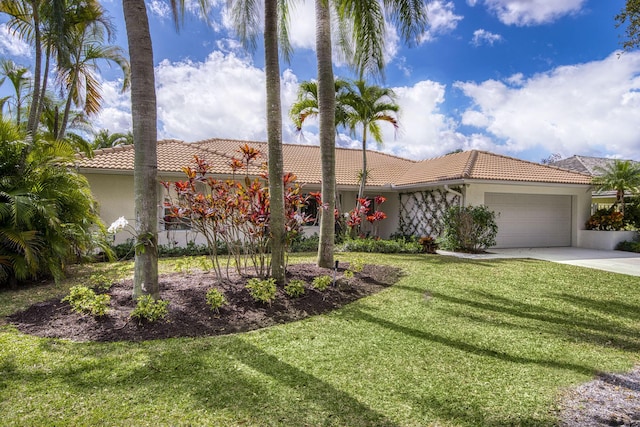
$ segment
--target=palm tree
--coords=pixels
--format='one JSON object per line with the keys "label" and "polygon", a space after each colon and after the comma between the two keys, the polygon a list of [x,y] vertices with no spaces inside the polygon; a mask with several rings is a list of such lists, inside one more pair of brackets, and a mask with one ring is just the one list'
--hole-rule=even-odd
{"label": "palm tree", "polygon": [[[303,124],[310,118],[317,118],[319,114],[318,105],[318,86],[317,81],[304,81],[299,84],[297,99],[292,105],[289,112],[290,117],[294,123],[298,131],[301,132]],[[345,97],[348,92],[349,81],[336,77],[335,82],[336,110],[335,115],[336,131],[341,126],[347,126],[347,101]]]}
{"label": "palm tree", "polygon": [[137,238],[135,256],[133,297],[137,298],[145,294],[151,295],[154,299],[159,299],[157,236],[158,209],[157,201],[157,114],[153,54],[147,14],[144,0],[122,0],[127,34],[131,66],[131,96],[134,143],[134,186],[135,208],[135,230]]}
{"label": "palm tree", "polygon": [[14,116],[17,126],[21,125],[23,105],[26,87],[29,81],[27,74],[28,70],[26,67],[20,66],[8,59],[2,59],[0,62],[0,74],[3,78],[8,78],[12,85],[14,91],[13,108],[13,112],[11,109],[11,104],[9,104],[9,114]]}
{"label": "palm tree", "polygon": [[110,148],[121,145],[128,145],[133,144],[133,135],[131,131],[124,133],[112,133],[107,129],[102,129],[94,134],[94,139],[92,143],[92,149],[96,150],[97,149]]}
{"label": "palm tree", "polygon": [[331,15],[328,0],[315,0],[316,22],[316,49],[317,57],[319,134],[322,169],[322,182],[321,186],[322,202],[322,212],[320,216],[320,230],[317,263],[319,267],[332,268],[334,263],[333,258],[335,234],[335,219],[334,215],[335,207],[335,113],[336,109],[334,76],[332,62],[331,27]]}
{"label": "palm tree", "polygon": [[[159,298],[157,239],[157,224],[158,220],[157,191],[157,109],[154,72],[153,51],[146,8],[144,0],[122,0],[129,48],[131,73],[131,95],[134,148],[134,187],[136,230],[137,236],[134,275],[134,299],[146,293],[155,298]],[[184,1],[171,0],[176,29],[179,25],[179,17],[184,11]],[[199,0],[202,9],[206,11],[208,7],[208,0]]]}
{"label": "palm tree", "polygon": [[[347,58],[351,59],[351,65],[361,78],[366,74],[383,76],[386,22],[390,22],[399,28],[403,39],[408,42],[417,41],[426,28],[427,20],[425,3],[421,0],[394,0],[374,1],[352,0],[316,0],[316,51],[318,66],[318,94],[320,121],[319,134],[323,175],[322,191],[324,203],[332,214],[335,203],[335,96],[332,89],[333,81],[331,38],[331,6],[335,11],[341,32],[340,45]],[[330,214],[321,217],[318,265],[324,267],[332,267],[333,261],[334,215]],[[346,29],[351,29],[351,34],[345,34]],[[353,49],[349,41],[353,41]]]}
{"label": "palm tree", "polygon": [[[290,52],[290,47],[287,28],[288,8],[287,0],[264,1],[264,34],[267,118],[268,162],[270,206],[270,218],[269,227],[272,241],[271,250],[271,275],[279,283],[285,283],[285,252],[286,240],[284,190],[284,172],[282,148],[282,130],[279,52],[288,60]],[[250,0],[229,1],[235,27],[238,34],[247,47],[254,49],[259,25],[260,15],[257,2]]]}
{"label": "palm tree", "polygon": [[58,75],[61,86],[65,89],[67,96],[62,120],[56,137],[60,139],[65,135],[72,103],[83,110],[89,116],[100,112],[102,98],[100,83],[93,74],[98,69],[97,60],[105,60],[117,64],[123,72],[124,78],[122,88],[123,92],[128,89],[130,81],[129,63],[124,56],[122,49],[116,46],[105,45],[105,36],[111,34],[111,23],[104,18],[104,11],[101,5],[93,0],[74,10],[74,24],[68,28],[68,45],[65,51],[69,53],[66,58],[58,62]]}
{"label": "palm tree", "polygon": [[397,114],[400,108],[395,102],[396,96],[392,89],[379,87],[374,85],[368,86],[364,80],[357,80],[349,88],[349,93],[345,98],[345,102],[350,108],[348,112],[348,124],[354,137],[359,128],[362,133],[362,168],[358,196],[358,200],[363,199],[368,174],[366,153],[367,147],[367,137],[369,133],[379,145],[383,142],[379,122],[387,122],[397,129],[398,125]]}
{"label": "palm tree", "polygon": [[597,167],[593,169],[602,175],[594,178],[593,182],[599,189],[599,191],[616,191],[616,200],[615,205],[620,204],[621,213],[624,215],[625,211],[625,202],[624,197],[627,190],[633,194],[640,192],[640,163],[628,160],[624,161],[620,160],[616,160],[605,167]]}

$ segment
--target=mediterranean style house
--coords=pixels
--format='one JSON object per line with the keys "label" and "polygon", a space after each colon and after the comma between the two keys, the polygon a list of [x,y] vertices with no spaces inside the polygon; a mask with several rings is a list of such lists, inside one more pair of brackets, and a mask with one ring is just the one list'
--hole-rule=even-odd
{"label": "mediterranean style house", "polygon": [[[456,204],[467,206],[484,205],[497,213],[498,233],[496,247],[529,247],[580,246],[580,233],[590,214],[592,188],[590,175],[482,151],[472,150],[420,161],[411,160],[373,151],[367,151],[368,173],[366,197],[384,196],[387,200],[380,208],[388,217],[379,224],[379,235],[385,239],[393,234],[438,236],[441,231],[440,218],[447,208]],[[134,148],[130,145],[96,151],[93,158],[79,157],[75,166],[88,179],[93,194],[99,203],[101,217],[107,225],[123,215],[131,224],[134,218],[133,172],[134,166]],[[177,140],[160,140],[157,145],[159,182],[184,180],[182,168],[193,164],[194,155],[213,165],[212,173],[219,178],[231,178],[233,173],[229,162],[238,155],[239,146],[246,144],[259,150],[263,156],[248,173],[259,176],[259,164],[267,160],[267,143],[222,139],[210,139],[191,143]],[[306,192],[318,192],[321,187],[321,166],[319,146],[283,144],[284,171],[294,173]],[[355,206],[362,163],[362,150],[336,148],[336,182],[337,204],[341,212],[347,212]],[[199,240],[191,230],[178,230],[164,226],[160,209],[160,243],[176,242],[183,244],[190,240]],[[158,182],[158,202],[161,207],[167,190]],[[317,226],[310,224],[304,229],[307,234],[317,232]],[[116,237],[117,243],[131,236],[122,231]]]}

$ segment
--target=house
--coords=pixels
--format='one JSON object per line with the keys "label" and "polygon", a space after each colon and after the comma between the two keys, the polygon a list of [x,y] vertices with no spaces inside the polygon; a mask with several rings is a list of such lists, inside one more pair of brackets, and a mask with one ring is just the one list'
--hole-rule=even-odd
{"label": "house", "polygon": [[[499,228],[496,247],[523,247],[578,246],[578,235],[590,215],[591,192],[591,177],[585,174],[482,151],[472,150],[421,161],[415,161],[373,151],[366,153],[369,171],[366,192],[367,197],[384,196],[388,200],[378,208],[386,213],[388,218],[380,223],[379,234],[383,239],[397,233],[408,235],[439,235],[441,231],[440,217],[452,205],[486,205],[498,214],[497,221]],[[93,194],[100,204],[101,216],[107,225],[122,215],[131,223],[134,216],[133,174],[134,156],[133,145],[97,150],[93,158],[78,157],[77,168],[89,181]],[[248,144],[267,156],[267,143],[220,139],[209,139],[192,143],[175,140],[161,140],[157,145],[159,181],[174,181],[184,179],[182,168],[191,164],[196,155],[213,165],[213,173],[220,178],[233,177],[229,164],[241,145]],[[283,144],[284,170],[295,174],[307,192],[319,191],[321,187],[321,166],[319,146]],[[338,209],[345,213],[354,207],[358,189],[358,174],[362,166],[362,150],[336,148],[336,188]],[[161,223],[160,243],[175,242],[183,243],[198,238],[189,230],[164,230]],[[165,189],[158,183],[158,199],[160,207],[165,196]],[[250,169],[251,174],[258,175],[260,170],[257,164]],[[317,226],[306,226],[306,233],[317,231]],[[127,239],[127,234],[120,232],[116,241]]]}
{"label": "house", "polygon": [[[550,163],[550,165],[577,172],[587,174],[593,177],[600,176],[603,174],[602,170],[607,168],[614,164],[616,159],[575,155],[564,159],[558,160]],[[616,191],[594,191],[592,195],[592,212],[598,209],[611,207],[616,201]],[[634,164],[639,162],[632,161]]]}

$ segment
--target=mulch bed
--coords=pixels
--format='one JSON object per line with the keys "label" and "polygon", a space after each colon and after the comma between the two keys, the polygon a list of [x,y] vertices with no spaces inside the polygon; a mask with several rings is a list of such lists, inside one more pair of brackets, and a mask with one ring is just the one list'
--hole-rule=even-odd
{"label": "mulch bed", "polygon": [[[318,267],[314,264],[298,264],[287,267],[287,279],[300,279],[307,283],[305,294],[298,298],[288,297],[281,286],[278,287],[276,299],[271,305],[254,301],[245,286],[249,277],[236,274],[218,284],[213,273],[197,272],[191,274],[177,273],[160,276],[161,298],[170,302],[168,307],[169,313],[165,320],[152,323],[141,323],[129,317],[135,305],[132,296],[132,280],[116,283],[107,291],[111,298],[110,309],[107,315],[99,318],[73,312],[68,303],[55,299],[33,305],[24,311],[9,316],[8,320],[24,333],[45,337],[65,338],[77,341],[139,341],[177,337],[190,337],[220,335],[247,331],[301,319],[333,310],[355,300],[377,292],[395,283],[400,276],[400,271],[393,267],[368,265],[348,280],[342,278],[346,265],[338,270],[336,287],[331,286],[323,292],[310,287],[314,277],[325,275],[333,276],[333,270]],[[221,291],[229,302],[216,313],[206,305],[205,294],[212,286]]]}

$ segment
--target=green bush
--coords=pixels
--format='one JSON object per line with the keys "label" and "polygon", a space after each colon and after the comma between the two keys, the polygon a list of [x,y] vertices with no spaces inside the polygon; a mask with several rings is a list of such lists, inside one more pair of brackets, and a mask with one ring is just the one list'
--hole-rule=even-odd
{"label": "green bush", "polygon": [[444,232],[438,243],[443,249],[476,252],[495,245],[498,229],[495,219],[495,213],[489,210],[486,206],[480,205],[481,206],[457,207],[452,207],[447,211],[443,217]]}
{"label": "green bush", "polygon": [[218,312],[220,308],[228,303],[228,302],[224,295],[218,289],[212,288],[207,291],[206,296],[206,300],[207,304],[213,311]]}
{"label": "green bush", "polygon": [[322,275],[324,276],[319,276],[314,278],[312,284],[314,288],[320,291],[323,291],[327,289],[333,282],[333,280],[331,276],[327,275]]}
{"label": "green bush", "polygon": [[369,238],[357,239],[347,239],[339,246],[339,250],[346,252],[388,253],[420,253],[422,249],[421,245],[417,242],[411,239],[402,238],[395,240],[386,240]]}
{"label": "green bush", "polygon": [[618,243],[615,249],[618,250],[631,252],[640,253],[640,241],[624,241],[619,243]]}
{"label": "green bush", "polygon": [[130,316],[136,319],[140,322],[144,321],[153,322],[165,318],[168,314],[168,309],[169,301],[162,300],[160,299],[156,300],[150,295],[143,295],[137,299],[137,304]]}
{"label": "green bush", "polygon": [[258,302],[265,303],[271,303],[275,299],[276,293],[276,284],[275,279],[271,278],[267,279],[263,279],[251,278],[245,287],[248,289],[253,299]]}
{"label": "green bush", "polygon": [[62,299],[62,302],[69,302],[70,305],[73,311],[83,314],[89,314],[98,317],[106,315],[109,307],[110,300],[110,296],[106,294],[97,294],[91,289],[86,286],[78,285],[72,287],[68,295]]}
{"label": "green bush", "polygon": [[305,282],[299,279],[293,279],[286,284],[284,289],[286,294],[292,298],[296,298],[302,296],[305,292]]}
{"label": "green bush", "polygon": [[[199,245],[192,241],[189,241],[185,247],[174,245],[159,245],[158,250],[158,256],[162,258],[172,257],[195,256],[199,256],[208,255],[208,249],[206,245]],[[127,239],[126,242],[111,247],[114,253],[116,258],[120,260],[133,259],[135,254],[134,247],[134,239]],[[218,254],[227,254],[227,249],[223,241],[218,243]]]}
{"label": "green bush", "polygon": [[299,235],[294,239],[290,242],[289,252],[295,253],[300,252],[314,252],[318,250],[319,240],[319,235],[315,234],[307,237]]}

